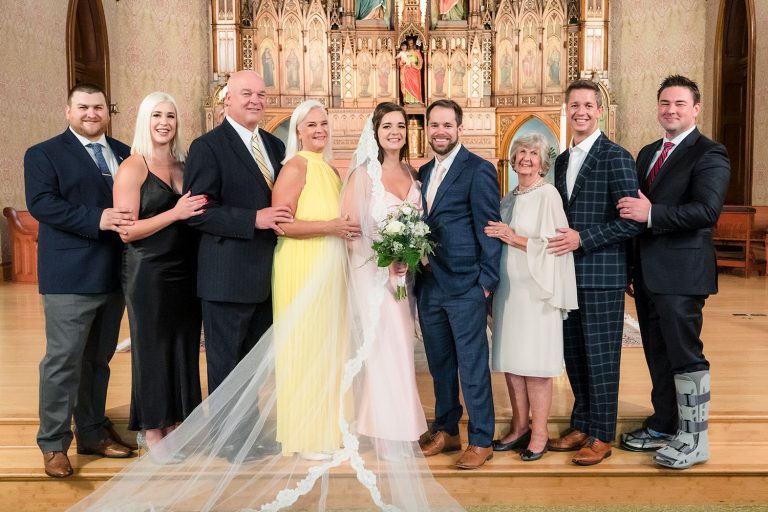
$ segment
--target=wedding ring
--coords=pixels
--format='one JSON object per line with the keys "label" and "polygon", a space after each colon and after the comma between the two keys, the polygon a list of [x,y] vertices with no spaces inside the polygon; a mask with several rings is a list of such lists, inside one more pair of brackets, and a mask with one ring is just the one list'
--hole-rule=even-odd
{"label": "wedding ring", "polygon": [[346,236],[348,239],[352,239],[353,235],[353,233],[352,232],[348,232],[347,231]]}

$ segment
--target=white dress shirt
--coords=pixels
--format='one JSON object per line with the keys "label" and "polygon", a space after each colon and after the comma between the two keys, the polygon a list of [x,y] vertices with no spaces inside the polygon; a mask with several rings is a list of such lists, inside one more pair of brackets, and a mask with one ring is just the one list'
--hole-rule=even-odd
{"label": "white dress shirt", "polygon": [[[437,189],[447,176],[451,166],[462,146],[463,145],[459,143],[450,153],[442,158],[438,158],[438,155],[435,155],[435,161],[428,185],[428,189],[426,192],[426,197],[436,197]],[[437,163],[440,163],[444,170],[443,180],[435,180],[435,175],[434,171],[437,167]]]}
{"label": "white dress shirt", "polygon": [[93,141],[79,134],[70,126],[69,129],[75,136],[86,149],[96,165],[98,166],[98,162],[96,160],[95,153],[90,147],[85,147],[89,144],[100,144],[102,147],[102,152],[113,179],[115,178],[119,165],[119,163],[111,148],[108,143],[104,134],[97,140]]}
{"label": "white dress shirt", "polygon": [[255,134],[263,155],[264,155],[266,164],[274,181],[275,174],[269,154],[265,149],[265,145],[259,132],[258,126],[253,132],[238,123],[228,116],[224,119],[226,119],[235,130],[245,145],[248,151],[253,157],[255,162],[256,160],[252,149],[251,142],[252,138]]}
{"label": "white dress shirt", "polygon": [[566,176],[566,182],[568,198],[572,195],[573,189],[580,170],[589,152],[596,141],[601,136],[601,132],[598,127],[591,135],[575,146],[572,140],[569,152],[569,158]]}

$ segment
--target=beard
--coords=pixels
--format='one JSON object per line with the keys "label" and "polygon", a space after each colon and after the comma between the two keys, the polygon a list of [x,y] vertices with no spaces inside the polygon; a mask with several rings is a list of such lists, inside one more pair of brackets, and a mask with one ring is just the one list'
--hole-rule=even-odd
{"label": "beard", "polygon": [[429,144],[435,154],[442,156],[449,154],[458,144],[458,138],[451,141],[445,146],[445,149],[439,150],[436,148],[431,139],[429,140]]}

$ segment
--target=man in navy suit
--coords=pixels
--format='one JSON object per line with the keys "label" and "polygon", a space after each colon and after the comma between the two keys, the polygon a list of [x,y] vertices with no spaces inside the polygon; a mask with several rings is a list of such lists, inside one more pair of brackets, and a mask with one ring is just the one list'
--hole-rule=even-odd
{"label": "man in navy suit", "polygon": [[500,242],[485,235],[483,229],[490,220],[499,221],[500,196],[496,171],[489,162],[470,152],[458,142],[463,129],[461,106],[450,100],[438,100],[427,108],[427,136],[436,158],[420,168],[425,219],[437,244],[435,250],[417,278],[417,296],[420,322],[429,367],[433,378],[436,401],[431,437],[421,447],[425,457],[461,449],[458,424],[463,412],[459,399],[459,380],[469,417],[468,447],[456,463],[458,468],[474,470],[493,457],[492,444],[495,424],[490,378],[488,344],[486,333],[486,301],[498,284],[501,247]]}
{"label": "man in navy suit", "polygon": [[709,364],[703,353],[701,334],[703,319],[702,311],[707,296],[717,292],[717,269],[712,234],[726,196],[730,175],[729,159],[724,146],[705,137],[696,129],[696,118],[701,108],[698,84],[685,77],[673,74],[663,81],[657,95],[657,118],[665,133],[664,138],[646,146],[639,153],[637,170],[642,189],[639,198],[622,198],[617,205],[621,217],[641,222],[646,229],[635,241],[633,256],[633,280],[636,306],[645,355],[651,376],[653,413],[640,429],[622,435],[621,447],[633,451],[657,451],[653,461],[665,467],[684,468],[708,460],[707,423],[710,387]]}
{"label": "man in navy suit", "polygon": [[121,458],[130,456],[132,451],[113,435],[111,425],[105,415],[105,403],[110,372],[109,363],[116,347],[125,302],[120,285],[120,265],[123,245],[118,235],[125,225],[133,224],[134,213],[127,209],[112,208],[112,185],[119,163],[130,154],[130,147],[105,135],[110,119],[105,94],[97,85],[79,83],[69,93],[66,114],[69,126],[62,134],[29,148],[24,160],[26,202],[31,214],[40,222],[38,240],[38,281],[43,300],[46,328],[46,353],[40,364],[39,405],[40,423],[37,440],[44,457],[45,472],[50,476],[62,478],[73,474],[67,453],[73,437],[71,422],[74,415],[78,453]]}
{"label": "man in navy suit", "polygon": [[272,323],[271,284],[272,263],[279,223],[292,222],[292,213],[288,207],[271,207],[272,186],[281,167],[285,152],[284,144],[273,135],[259,128],[266,103],[265,85],[261,76],[252,71],[239,71],[229,78],[226,96],[227,116],[218,127],[196,139],[191,145],[185,169],[184,190],[208,196],[206,213],[187,220],[190,225],[201,231],[198,262],[198,295],[201,299],[206,348],[209,393],[213,392],[257,342]]}
{"label": "man in navy suit", "polygon": [[582,466],[598,464],[611,454],[611,443],[615,436],[618,401],[620,358],[624,308],[624,293],[627,283],[626,242],[641,231],[642,225],[631,220],[620,218],[615,206],[621,197],[637,196],[637,181],[633,159],[626,150],[609,140],[599,129],[599,120],[603,111],[601,91],[594,82],[577,79],[566,88],[566,105],[573,137],[570,149],[557,157],[555,168],[555,184],[561,194],[570,227],[558,228],[559,234],[549,240],[549,249],[557,255],[574,252],[579,310],[570,312],[564,323],[564,353],[567,373],[575,397],[570,426],[558,439],[549,442],[552,451],[578,451],[571,462]]}

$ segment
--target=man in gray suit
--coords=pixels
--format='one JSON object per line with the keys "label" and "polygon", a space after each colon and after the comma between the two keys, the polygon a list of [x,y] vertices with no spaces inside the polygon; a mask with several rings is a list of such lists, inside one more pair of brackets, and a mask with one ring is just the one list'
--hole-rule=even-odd
{"label": "man in gray suit", "polygon": [[110,119],[105,93],[93,84],[78,84],[70,91],[66,111],[69,127],[62,134],[29,148],[24,159],[26,202],[31,213],[40,223],[38,242],[38,278],[44,306],[46,329],[46,353],[40,364],[39,431],[36,439],[44,457],[45,472],[52,477],[67,478],[73,471],[66,453],[73,437],[71,422],[74,415],[78,453],[118,458],[130,457],[132,451],[116,435],[105,415],[105,403],[110,372],[109,363],[115,349],[124,308],[124,300],[120,283],[120,264],[123,245],[118,235],[124,225],[133,224],[134,214],[126,209],[112,208],[112,185],[119,163],[131,153],[128,146],[105,135]]}

